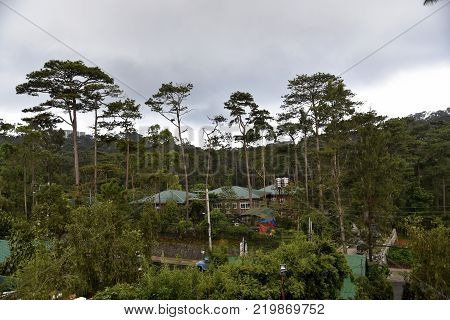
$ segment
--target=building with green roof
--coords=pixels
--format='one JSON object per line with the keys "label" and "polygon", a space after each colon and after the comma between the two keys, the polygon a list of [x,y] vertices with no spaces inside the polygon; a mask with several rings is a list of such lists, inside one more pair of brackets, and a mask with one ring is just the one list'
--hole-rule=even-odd
{"label": "building with green roof", "polygon": [[[212,207],[217,209],[224,208],[226,213],[232,213],[241,214],[245,212],[250,209],[249,194],[249,189],[244,187],[236,186],[225,186],[210,191],[209,194],[212,201]],[[253,206],[259,206],[262,197],[256,190],[252,190],[251,194],[253,203]],[[216,197],[216,201],[212,200]]]}
{"label": "building with green roof", "polygon": [[[181,190],[166,190],[159,193],[149,196],[143,198],[133,202],[133,203],[138,204],[151,203],[157,206],[164,205],[169,201],[174,201],[178,204],[186,204],[186,192]],[[188,193],[189,200],[193,200],[198,198],[196,194],[192,193]]]}
{"label": "building with green roof", "polygon": [[[232,194],[232,198],[237,199],[249,200],[249,189],[244,187],[236,186],[232,186],[230,187],[221,187],[210,191],[209,194],[212,195],[224,196],[224,194],[227,198],[231,192]],[[252,199],[259,199],[261,198],[258,192],[255,192],[258,190],[252,190]]]}
{"label": "building with green roof", "polygon": [[273,184],[257,190],[255,192],[259,194],[261,198],[265,198],[268,201],[275,202],[275,201],[281,204],[285,203],[288,200],[289,196],[289,192],[286,192],[286,188],[278,188]]}
{"label": "building with green roof", "polygon": [[264,192],[266,195],[266,197],[277,197],[275,196],[279,195],[279,190],[274,186],[276,185],[270,185],[255,191],[259,194],[260,194],[261,197],[264,197]]}

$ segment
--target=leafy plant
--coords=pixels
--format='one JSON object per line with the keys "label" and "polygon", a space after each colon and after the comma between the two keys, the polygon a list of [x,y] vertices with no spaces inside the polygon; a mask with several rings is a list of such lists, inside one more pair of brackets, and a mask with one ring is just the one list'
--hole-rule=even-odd
{"label": "leafy plant", "polygon": [[408,268],[412,267],[413,263],[413,257],[411,249],[394,247],[389,249],[389,251],[387,255],[387,259],[389,264],[395,267],[399,267]]}

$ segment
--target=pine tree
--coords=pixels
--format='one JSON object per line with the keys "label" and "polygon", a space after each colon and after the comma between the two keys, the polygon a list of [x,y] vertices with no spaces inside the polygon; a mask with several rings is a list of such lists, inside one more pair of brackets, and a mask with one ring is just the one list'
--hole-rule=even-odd
{"label": "pine tree", "polygon": [[81,61],[68,61],[50,60],[44,64],[43,68],[37,71],[33,71],[27,75],[27,82],[21,84],[16,87],[17,94],[27,94],[33,96],[46,95],[49,99],[41,104],[42,107],[57,109],[61,109],[68,114],[70,119],[60,118],[72,127],[73,151],[74,165],[75,185],[78,192],[80,185],[80,177],[78,147],[78,114],[90,111],[90,105],[83,103],[83,94],[89,86],[112,84],[114,80],[98,67],[88,67]]}
{"label": "pine tree", "polygon": [[108,104],[106,109],[103,114],[102,119],[100,123],[100,127],[111,131],[117,128],[119,129],[119,133],[126,143],[125,180],[125,189],[128,190],[129,184],[130,158],[130,144],[131,136],[136,133],[135,125],[135,121],[141,118],[140,105],[136,104],[135,100],[128,99],[113,102]]}
{"label": "pine tree", "polygon": [[185,144],[182,135],[185,131],[182,127],[182,121],[184,116],[191,111],[188,106],[184,104],[186,99],[190,96],[190,93],[193,88],[193,84],[174,84],[171,82],[162,85],[157,93],[152,96],[145,104],[151,108],[151,110],[160,114],[176,127],[178,133],[178,137],[180,145],[184,174],[184,180],[186,196],[186,218],[189,219],[189,213],[188,209],[189,205],[189,187],[187,167],[187,161],[185,151]]}

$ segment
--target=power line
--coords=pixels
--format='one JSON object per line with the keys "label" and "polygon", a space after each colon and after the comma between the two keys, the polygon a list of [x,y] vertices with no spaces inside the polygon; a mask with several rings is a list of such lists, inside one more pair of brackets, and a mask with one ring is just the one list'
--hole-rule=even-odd
{"label": "power line", "polygon": [[364,57],[352,65],[347,68],[342,72],[338,75],[340,77],[347,73],[367,60],[376,54],[395,41],[422,23],[430,18],[450,4],[450,0],[438,8],[412,25],[408,28],[380,46]]}
{"label": "power line", "polygon": [[[32,20],[10,6],[4,2],[5,1],[0,0],[0,4],[1,4],[12,12],[44,33],[48,36],[56,41],[80,57],[91,64],[97,67],[101,67],[91,59],[62,40]],[[145,100],[146,98],[144,95],[138,91],[133,87],[113,74],[107,71],[103,68],[100,68],[106,73],[124,86],[126,87]]]}

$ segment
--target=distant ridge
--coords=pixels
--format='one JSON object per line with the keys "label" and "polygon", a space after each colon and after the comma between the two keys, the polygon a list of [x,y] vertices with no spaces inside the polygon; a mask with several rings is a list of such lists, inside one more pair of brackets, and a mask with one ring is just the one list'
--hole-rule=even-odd
{"label": "distant ridge", "polygon": [[445,118],[450,117],[450,108],[445,109],[447,110],[440,110],[433,112],[429,112],[425,111],[418,113],[412,114],[407,117],[409,117],[413,118],[415,120],[432,120],[438,118]]}

